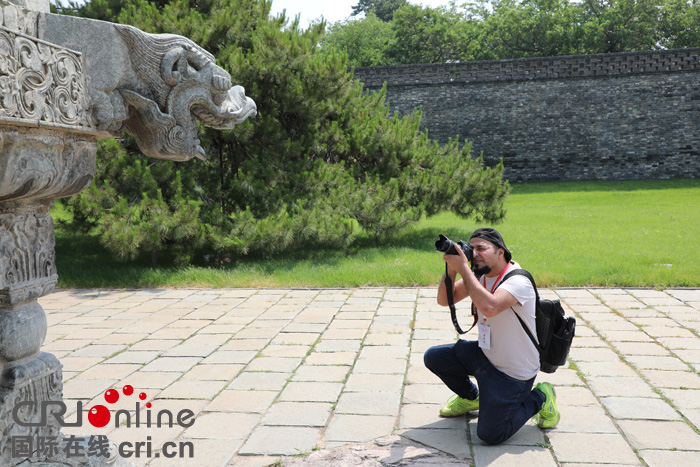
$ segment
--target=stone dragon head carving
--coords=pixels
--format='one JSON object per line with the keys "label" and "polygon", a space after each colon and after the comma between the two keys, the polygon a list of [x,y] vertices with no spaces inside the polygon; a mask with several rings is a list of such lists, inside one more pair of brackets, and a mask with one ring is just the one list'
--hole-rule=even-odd
{"label": "stone dragon head carving", "polygon": [[[132,71],[137,80],[130,80],[131,86],[116,89],[123,100],[124,110],[115,112],[108,121],[100,122],[98,117],[97,125],[107,125],[114,129],[115,117],[124,116],[123,124],[125,129],[134,136],[142,151],[150,157],[182,161],[197,157],[205,160],[206,156],[198,138],[196,119],[205,125],[220,130],[230,129],[257,113],[256,105],[246,94],[242,86],[231,86],[231,78],[228,72],[216,65],[215,57],[185,37],[167,34],[149,34],[130,26],[114,25],[128,48]],[[118,103],[119,99],[110,98],[112,103]]]}
{"label": "stone dragon head carving", "polygon": [[131,26],[49,13],[41,13],[37,22],[38,39],[75,51],[82,56],[89,100],[88,111],[90,129],[105,136],[118,136],[123,128],[134,136],[142,151],[149,157],[181,161],[206,157],[197,136],[197,121],[216,129],[227,130],[257,114],[256,106],[241,86],[233,86],[230,74],[217,65],[214,56],[186,37],[170,34],[149,34]]}

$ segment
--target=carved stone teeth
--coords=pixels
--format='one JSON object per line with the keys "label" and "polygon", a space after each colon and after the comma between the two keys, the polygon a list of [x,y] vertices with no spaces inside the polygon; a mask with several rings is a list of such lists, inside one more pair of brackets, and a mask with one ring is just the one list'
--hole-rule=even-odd
{"label": "carved stone teeth", "polygon": [[219,119],[209,113],[210,112],[202,111],[205,109],[201,109],[201,110],[195,113],[195,117],[201,122],[207,125],[211,126],[212,124],[216,124],[220,122],[221,119]]}
{"label": "carved stone teeth", "polygon": [[197,145],[195,149],[195,156],[199,159],[203,161],[207,161],[207,157],[206,153],[203,148],[199,145]]}

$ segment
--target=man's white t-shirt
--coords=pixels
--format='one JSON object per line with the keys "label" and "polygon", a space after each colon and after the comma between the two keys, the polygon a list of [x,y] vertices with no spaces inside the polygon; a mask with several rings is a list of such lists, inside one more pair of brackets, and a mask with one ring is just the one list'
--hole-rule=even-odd
{"label": "man's white t-shirt", "polygon": [[[479,311],[478,316],[478,324],[487,324],[490,329],[490,348],[482,350],[491,363],[500,371],[518,380],[528,380],[536,376],[540,368],[539,353],[522,327],[513,311],[519,315],[531,331],[532,335],[536,338],[535,311],[536,298],[534,289],[526,276],[516,275],[507,278],[505,282],[501,280],[498,289],[507,290],[519,303],[501,312],[493,317],[485,317]],[[489,278],[483,275],[479,282],[490,292],[498,277]],[[520,269],[519,263],[512,262],[504,275],[508,274],[511,270]]]}

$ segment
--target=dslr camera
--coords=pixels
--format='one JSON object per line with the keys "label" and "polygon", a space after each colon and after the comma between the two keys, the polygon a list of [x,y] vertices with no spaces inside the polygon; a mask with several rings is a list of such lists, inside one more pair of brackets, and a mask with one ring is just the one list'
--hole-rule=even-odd
{"label": "dslr camera", "polygon": [[436,250],[442,252],[446,254],[454,255],[458,255],[456,248],[459,248],[463,251],[469,262],[473,262],[473,249],[469,243],[461,240],[456,242],[454,242],[445,236],[441,234],[439,236],[439,240],[435,242]]}

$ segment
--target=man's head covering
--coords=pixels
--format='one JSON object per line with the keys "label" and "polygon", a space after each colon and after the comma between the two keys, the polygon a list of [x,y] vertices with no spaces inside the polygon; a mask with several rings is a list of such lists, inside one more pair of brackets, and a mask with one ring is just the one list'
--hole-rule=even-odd
{"label": "man's head covering", "polygon": [[506,245],[502,237],[498,231],[492,228],[479,228],[472,233],[470,239],[476,238],[480,238],[488,241],[500,248],[504,249],[504,256],[506,261],[510,263],[512,256]]}

